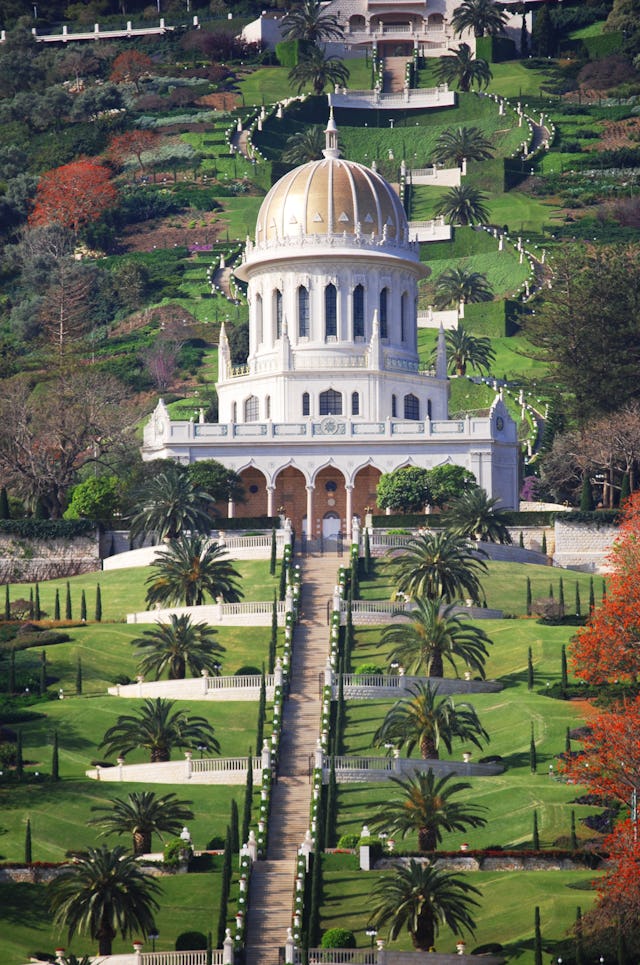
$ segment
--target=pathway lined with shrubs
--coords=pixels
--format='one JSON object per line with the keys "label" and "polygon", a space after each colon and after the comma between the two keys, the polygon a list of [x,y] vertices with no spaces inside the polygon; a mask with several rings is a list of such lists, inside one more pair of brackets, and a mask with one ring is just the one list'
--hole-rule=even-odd
{"label": "pathway lined with shrubs", "polygon": [[325,668],[328,651],[327,602],[332,596],[336,580],[337,561],[335,557],[325,558],[307,558],[302,565],[302,616],[294,632],[290,695],[285,704],[277,780],[273,791],[266,860],[253,863],[245,959],[252,965],[279,965],[278,949],[283,946],[292,922],[297,853],[308,829],[311,797],[310,762],[319,735],[321,706],[319,679]]}

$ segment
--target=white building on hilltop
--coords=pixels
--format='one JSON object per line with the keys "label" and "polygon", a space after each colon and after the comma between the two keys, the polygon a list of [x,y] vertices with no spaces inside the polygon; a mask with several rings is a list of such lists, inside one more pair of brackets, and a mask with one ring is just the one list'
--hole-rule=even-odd
{"label": "white building on hilltop", "polygon": [[220,334],[218,379],[219,423],[173,422],[161,400],[144,431],[143,458],[174,458],[184,463],[213,457],[241,475],[247,495],[242,507],[229,506],[229,513],[253,516],[285,512],[298,531],[314,537],[350,534],[352,517],[374,508],[378,476],[406,464],[429,468],[446,463],[460,464],[473,472],[478,483],[505,508],[517,508],[519,450],[516,426],[499,396],[487,417],[449,420],[445,344],[441,330],[435,369],[422,371],[417,350],[417,282],[427,271],[419,259],[419,245],[410,238],[405,212],[394,190],[376,171],[339,157],[334,119],[327,126],[324,159],[295,168],[271,188],[259,211],[254,242],[248,241],[237,276],[248,284],[250,350],[246,365],[234,368],[224,327]]}

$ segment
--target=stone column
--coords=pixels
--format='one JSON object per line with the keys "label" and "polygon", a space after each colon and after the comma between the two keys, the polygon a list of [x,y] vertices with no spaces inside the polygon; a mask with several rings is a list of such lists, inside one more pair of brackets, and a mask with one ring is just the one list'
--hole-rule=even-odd
{"label": "stone column", "polygon": [[203,687],[203,693],[205,696],[208,692],[208,672],[205,668],[201,672]]}
{"label": "stone column", "polygon": [[235,503],[233,499],[229,499],[228,502],[228,517],[230,518],[234,518],[235,516]]}
{"label": "stone column", "polygon": [[186,770],[185,774],[187,779],[190,779],[192,775],[192,751],[185,751],[185,758]]}
{"label": "stone column", "polygon": [[292,965],[295,961],[295,943],[292,934],[291,928],[287,928],[287,937],[285,943],[285,965]]}
{"label": "stone column", "polygon": [[252,863],[256,861],[258,856],[257,843],[255,833],[252,828],[249,833],[249,839],[247,844],[248,850],[249,855]]}
{"label": "stone column", "polygon": [[263,770],[270,770],[271,766],[271,751],[267,740],[265,737],[261,753],[262,761],[261,760]]}
{"label": "stone column", "polygon": [[346,509],[345,513],[346,517],[346,536],[348,541],[350,542],[352,537],[352,522],[353,512],[352,508],[353,486],[351,485],[345,485],[346,499]]}
{"label": "stone column", "polygon": [[275,486],[266,486],[267,498],[267,516],[273,517],[274,513],[274,506]]}
{"label": "stone column", "polygon": [[276,662],[274,668],[274,687],[281,686],[283,685],[284,674],[281,659],[280,657],[277,657]]}
{"label": "stone column", "polygon": [[229,927],[228,929],[227,927],[224,941],[223,942],[223,956],[222,960],[225,965],[234,965],[234,944]]}
{"label": "stone column", "polygon": [[307,528],[307,539],[313,539],[315,535],[314,518],[314,501],[313,496],[315,487],[312,485],[307,485],[306,488],[307,497],[306,506]]}

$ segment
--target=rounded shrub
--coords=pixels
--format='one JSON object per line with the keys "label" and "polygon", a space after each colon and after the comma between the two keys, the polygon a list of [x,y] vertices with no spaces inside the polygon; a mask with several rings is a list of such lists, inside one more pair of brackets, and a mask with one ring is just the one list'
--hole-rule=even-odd
{"label": "rounded shrub", "polygon": [[337,846],[340,849],[350,849],[355,848],[359,845],[360,839],[359,835],[356,833],[348,833],[341,836],[338,841]]}
{"label": "rounded shrub", "polygon": [[322,935],[321,948],[356,948],[356,941],[354,933],[349,930],[341,928],[333,928],[328,930]]}
{"label": "rounded shrub", "polygon": [[178,935],[176,939],[175,946],[175,951],[203,950],[207,950],[207,938],[202,932],[196,931],[185,931]]}
{"label": "rounded shrub", "polygon": [[364,663],[357,666],[355,670],[355,675],[369,675],[376,674],[381,675],[383,672],[382,668],[378,665],[371,663]]}

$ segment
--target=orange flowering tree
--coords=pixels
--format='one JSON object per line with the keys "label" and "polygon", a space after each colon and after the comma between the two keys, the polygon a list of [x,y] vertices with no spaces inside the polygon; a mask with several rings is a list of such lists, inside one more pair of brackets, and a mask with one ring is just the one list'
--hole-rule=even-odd
{"label": "orange flowering tree", "polygon": [[117,196],[117,191],[110,181],[109,170],[95,160],[79,160],[51,170],[43,174],[37,186],[34,206],[29,219],[29,224],[33,226],[43,226],[55,223],[70,229],[75,233],[86,224],[99,219],[103,212],[115,203]]}

